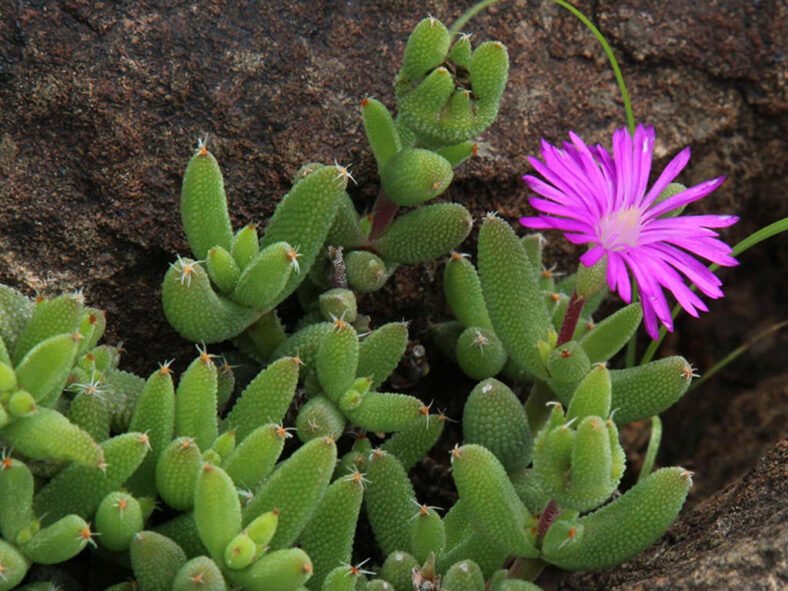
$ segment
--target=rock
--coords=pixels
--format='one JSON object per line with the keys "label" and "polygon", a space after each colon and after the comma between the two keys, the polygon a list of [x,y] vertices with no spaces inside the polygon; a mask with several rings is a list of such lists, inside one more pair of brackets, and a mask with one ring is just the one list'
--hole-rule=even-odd
{"label": "rock", "polygon": [[[29,0],[14,3],[0,15],[0,199],[0,280],[28,290],[49,292],[85,286],[88,300],[108,307],[112,338],[125,338],[130,352],[162,359],[171,355],[174,335],[162,316],[156,288],[169,261],[186,250],[177,212],[180,176],[198,136],[209,133],[209,145],[222,163],[235,224],[264,220],[287,189],[291,177],[304,161],[351,162],[360,185],[352,191],[360,209],[369,208],[376,193],[376,170],[364,139],[356,104],[368,93],[393,106],[392,82],[409,31],[421,17],[431,13],[450,23],[462,10],[437,1],[396,0],[342,3],[289,0],[279,3],[211,2],[163,4],[151,1],[126,3],[65,0],[55,3]],[[578,4],[600,24],[618,51],[637,117],[657,126],[661,162],[689,143],[697,149],[683,179],[687,184],[724,173],[731,178],[703,208],[741,214],[744,220],[725,236],[734,241],[786,212],[788,202],[781,197],[785,178],[784,89],[774,82],[780,69],[779,40],[785,37],[786,21],[775,0],[744,6],[736,0],[697,4],[688,12],[682,2],[631,1]],[[570,15],[552,2],[521,1],[488,8],[467,25],[481,39],[500,39],[509,46],[512,74],[499,121],[484,135],[488,155],[464,166],[447,195],[468,205],[476,215],[494,208],[513,219],[524,210],[527,191],[518,179],[528,168],[526,157],[537,152],[539,136],[560,142],[571,128],[591,141],[608,142],[612,131],[623,124],[623,109],[615,81],[597,41]],[[428,315],[444,314],[434,265],[401,269],[370,311],[414,318],[418,328]],[[556,240],[549,257],[571,263],[569,245]],[[763,268],[786,268],[786,248]],[[762,301],[784,293],[777,288],[758,297]]]}

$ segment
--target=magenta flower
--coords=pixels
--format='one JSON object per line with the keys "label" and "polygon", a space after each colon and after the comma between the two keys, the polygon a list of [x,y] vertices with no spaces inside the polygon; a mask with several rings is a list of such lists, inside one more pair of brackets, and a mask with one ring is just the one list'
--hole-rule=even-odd
{"label": "magenta flower", "polygon": [[633,138],[625,128],[614,132],[612,155],[600,145],[589,147],[573,132],[561,150],[542,140],[541,147],[543,162],[531,156],[530,162],[543,179],[528,174],[522,177],[530,188],[544,198],[532,197],[529,203],[540,212],[539,217],[522,217],[519,223],[530,228],[562,230],[568,240],[576,244],[591,244],[590,248],[580,259],[585,266],[592,266],[607,255],[607,278],[609,286],[629,304],[632,294],[630,271],[639,289],[646,330],[652,338],[658,339],[658,320],[671,332],[673,327],[670,308],[663,290],[667,289],[692,317],[709,309],[685,282],[685,278],[711,299],[722,297],[721,281],[698,260],[698,256],[723,266],[736,265],[731,248],[717,238],[718,234],[710,228],[727,227],[739,220],[735,215],[700,215],[665,217],[667,213],[707,196],[722,184],[724,177],[708,180],[656,203],[657,198],[687,164],[691,149],[685,148],[670,162],[651,187],[647,190],[655,137],[654,128],[638,125]]}

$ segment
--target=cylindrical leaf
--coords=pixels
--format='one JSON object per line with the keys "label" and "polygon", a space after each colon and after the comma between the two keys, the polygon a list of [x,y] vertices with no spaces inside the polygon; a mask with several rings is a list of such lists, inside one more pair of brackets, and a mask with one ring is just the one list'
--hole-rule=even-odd
{"label": "cylindrical leaf", "polygon": [[214,292],[206,272],[198,262],[187,258],[179,258],[177,262],[172,264],[165,275],[162,286],[162,303],[165,315],[172,326],[186,339],[197,342],[214,343],[229,339],[239,334],[256,320],[264,310],[252,309],[238,304]]}
{"label": "cylindrical leaf", "polygon": [[418,148],[407,148],[400,151],[388,160],[380,171],[381,183],[384,191],[391,201],[401,206],[409,207],[414,206],[434,198],[441,194],[447,189],[453,178],[453,169],[451,163],[438,153],[429,150]]}
{"label": "cylindrical leaf", "polygon": [[400,263],[419,263],[433,260],[457,247],[469,234],[473,221],[468,211],[459,203],[441,203],[424,206],[397,218],[382,237],[375,244],[375,249],[383,258]]}
{"label": "cylindrical leaf", "polygon": [[226,591],[227,587],[224,578],[216,564],[211,559],[206,556],[199,556],[190,560],[182,566],[176,575],[173,581],[172,591],[197,591]]}
{"label": "cylindrical leaf", "polygon": [[336,462],[336,446],[333,440],[326,438],[312,440],[301,446],[295,453],[282,463],[256,492],[254,498],[244,509],[244,522],[248,523],[263,513],[275,509],[279,509],[279,523],[275,536],[270,545],[272,549],[286,548],[292,544],[303,529],[315,509],[327,486]]}
{"label": "cylindrical leaf", "polygon": [[198,259],[204,259],[212,246],[219,246],[230,251],[233,235],[228,212],[222,173],[214,156],[201,144],[190,160],[184,173],[181,191],[181,218],[185,234],[193,252]]}
{"label": "cylindrical leaf", "polygon": [[225,457],[222,463],[222,468],[230,475],[237,487],[251,490],[264,478],[270,473],[282,452],[286,438],[291,436],[282,426],[271,424],[266,424],[254,430],[237,445],[230,454]]}
{"label": "cylindrical leaf", "polygon": [[538,346],[539,341],[547,342],[551,324],[537,285],[534,271],[522,245],[506,222],[494,216],[487,216],[482,225],[479,237],[478,252],[479,273],[486,304],[496,334],[514,362],[536,376],[544,378],[546,374]]}
{"label": "cylindrical leaf", "polygon": [[580,343],[587,354],[591,363],[606,361],[611,358],[628,342],[639,325],[642,318],[642,306],[637,302],[623,308],[606,318],[583,336]]}
{"label": "cylindrical leaf", "polygon": [[207,462],[202,466],[195,489],[194,514],[195,523],[200,537],[215,561],[223,560],[226,547],[230,542],[242,529],[241,505],[233,481],[221,468]]}
{"label": "cylindrical leaf", "polygon": [[335,481],[329,486],[299,538],[300,546],[309,554],[314,566],[314,574],[307,586],[316,591],[320,590],[324,578],[329,571],[343,563],[350,563],[355,531],[364,491],[364,482],[362,478],[356,478],[353,473]]}
{"label": "cylindrical leaf", "polygon": [[317,355],[316,364],[318,378],[324,391],[329,399],[336,403],[345,392],[352,387],[357,374],[359,351],[359,345],[358,336],[354,328],[347,322],[341,319],[336,319],[330,332],[324,336],[320,344]]}
{"label": "cylindrical leaf", "polygon": [[467,505],[475,526],[493,544],[515,555],[530,557],[538,557],[538,551],[529,544],[523,528],[526,514],[526,510],[519,499],[503,467],[494,455],[484,447],[474,444],[467,444],[452,451],[452,473],[460,498]]}
{"label": "cylindrical leaf", "polygon": [[578,543],[566,544],[567,534],[560,527],[548,530],[543,547],[544,559],[553,564],[567,570],[594,570],[608,568],[630,559],[644,550],[660,537],[675,519],[685,500],[688,491],[692,484],[691,474],[681,468],[664,468],[649,475],[620,497],[594,512],[577,520],[583,529],[583,539]]}
{"label": "cylindrical leaf", "polygon": [[200,356],[193,361],[181,377],[176,391],[175,402],[175,431],[178,436],[194,438],[201,449],[209,449],[218,435],[217,410],[217,368],[210,356],[204,350]]}
{"label": "cylindrical leaf", "polygon": [[264,310],[269,310],[280,301],[279,294],[285,287],[291,275],[296,270],[297,251],[286,242],[280,241],[269,245],[259,252],[249,263],[239,277],[231,296],[234,301],[247,307]]}
{"label": "cylindrical leaf", "polygon": [[272,363],[258,374],[244,390],[225,420],[225,428],[231,428],[235,430],[237,439],[242,442],[249,434],[260,426],[269,423],[278,423],[282,421],[293,398],[298,380],[300,359],[295,357],[285,357]]}
{"label": "cylindrical leaf", "polygon": [[136,534],[132,540],[130,547],[130,558],[133,571],[139,585],[147,591],[171,591],[176,575],[186,562],[186,556],[183,550],[176,543],[165,536],[152,531],[141,531]]}
{"label": "cylindrical leaf", "polygon": [[507,360],[507,354],[501,342],[492,330],[483,327],[471,326],[461,333],[456,343],[456,356],[458,364],[465,374],[475,380],[481,380],[495,376],[503,369]]}
{"label": "cylindrical leaf", "polygon": [[510,474],[523,469],[530,463],[533,444],[533,437],[530,431],[526,414],[523,406],[513,392],[504,384],[494,379],[488,379],[479,383],[472,391],[465,404],[463,416],[463,434],[465,443],[475,443],[483,446],[494,454]]}
{"label": "cylindrical leaf", "polygon": [[444,288],[447,302],[455,316],[465,327],[477,326],[491,329],[492,326],[482,292],[481,284],[476,270],[472,263],[464,256],[458,253],[452,253],[451,257],[447,263],[444,273]]}
{"label": "cylindrical leaf", "polygon": [[194,504],[194,493],[202,462],[202,455],[199,447],[193,438],[183,437],[174,440],[163,450],[158,459],[155,470],[155,478],[157,490],[163,501],[172,508],[184,511],[192,508]]}
{"label": "cylindrical leaf", "polygon": [[402,465],[396,457],[381,450],[375,450],[371,453],[367,466],[367,476],[369,482],[365,496],[365,503],[367,514],[378,544],[383,552],[387,554],[399,549],[409,550],[410,545],[409,520],[414,514],[413,501],[415,494],[411,483]]}
{"label": "cylindrical leaf", "polygon": [[381,102],[371,98],[365,98],[361,103],[364,128],[368,142],[377,162],[378,170],[382,169],[386,162],[401,149],[400,138],[390,112]]}
{"label": "cylindrical leaf", "polygon": [[99,542],[109,550],[118,552],[128,549],[135,534],[143,529],[143,516],[141,507],[137,499],[127,493],[121,492],[113,492],[106,496],[100,504],[96,512],[95,519],[96,529],[99,534]]}
{"label": "cylindrical leaf", "polygon": [[614,419],[619,425],[660,414],[680,399],[688,389],[693,377],[693,369],[683,357],[673,356],[628,369],[610,371],[612,394],[611,408],[615,410]]}
{"label": "cylindrical leaf", "polygon": [[371,331],[360,343],[357,372],[358,376],[372,377],[371,389],[377,389],[387,379],[397,366],[408,344],[408,333],[407,322],[392,322]]}
{"label": "cylindrical leaf", "polygon": [[336,440],[343,434],[346,423],[345,418],[335,404],[327,396],[319,395],[312,398],[300,409],[296,421],[296,428],[298,437],[302,442],[321,437],[329,437]]}

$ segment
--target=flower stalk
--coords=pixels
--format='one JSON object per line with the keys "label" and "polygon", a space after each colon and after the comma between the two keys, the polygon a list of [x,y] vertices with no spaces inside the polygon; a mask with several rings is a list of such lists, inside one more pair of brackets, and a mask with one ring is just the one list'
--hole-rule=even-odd
{"label": "flower stalk", "polygon": [[585,298],[579,295],[575,289],[570,297],[566,312],[559,331],[556,346],[557,347],[571,341],[574,334],[585,302]]}

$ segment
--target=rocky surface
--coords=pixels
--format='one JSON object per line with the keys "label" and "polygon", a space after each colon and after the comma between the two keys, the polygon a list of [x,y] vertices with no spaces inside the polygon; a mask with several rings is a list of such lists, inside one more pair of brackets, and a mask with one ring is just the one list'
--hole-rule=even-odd
{"label": "rocky surface", "polygon": [[[171,334],[162,317],[155,288],[173,253],[186,250],[176,212],[180,175],[197,137],[207,133],[225,173],[235,223],[266,219],[299,165],[308,160],[352,162],[359,185],[353,193],[361,209],[370,206],[376,191],[375,163],[366,149],[356,104],[369,93],[392,105],[391,84],[408,32],[428,12],[450,23],[468,3],[406,0],[332,2],[288,1],[282,3],[24,0],[8,3],[0,15],[0,189],[0,279],[33,292],[86,286],[88,298],[107,306],[115,337],[124,336],[129,349],[164,358],[169,338],[150,348],[149,334]],[[682,178],[688,184],[725,173],[729,181],[702,208],[741,214],[744,220],[726,235],[733,241],[788,212],[783,190],[786,168],[784,39],[788,30],[785,5],[776,0],[747,3],[731,0],[701,3],[622,0],[578,3],[602,28],[619,54],[638,118],[654,124],[658,131],[657,153],[663,162],[687,143],[694,147],[693,160]],[[518,181],[542,136],[557,142],[572,128],[591,141],[604,142],[623,121],[623,108],[613,76],[595,39],[570,15],[549,1],[520,0],[491,7],[468,25],[479,37],[505,41],[511,54],[511,78],[499,121],[485,134],[484,156],[461,169],[449,196],[468,204],[476,214],[495,208],[512,217],[525,209],[527,193]],[[402,270],[377,307],[418,319],[443,312],[436,297],[425,301],[423,284],[433,278],[434,266]],[[745,259],[748,264],[780,270],[788,265],[785,247]],[[757,297],[768,311],[779,293],[761,286]],[[568,247],[558,242],[550,253],[558,260]],[[750,316],[738,329],[756,324]],[[740,334],[724,336],[734,343]]]}
{"label": "rocky surface", "polygon": [[[130,367],[145,374],[174,353],[184,365],[191,351],[168,326],[160,310],[158,284],[170,260],[186,250],[177,211],[180,176],[198,136],[209,133],[209,145],[222,164],[235,224],[265,220],[288,187],[290,178],[304,161],[351,162],[358,185],[351,190],[360,210],[370,207],[378,188],[374,161],[366,148],[356,104],[369,94],[393,107],[391,85],[409,30],[428,13],[450,22],[472,3],[429,0],[234,2],[228,0],[178,1],[17,0],[4,2],[0,17],[0,280],[34,294],[84,287],[90,302],[107,307],[111,339],[125,338]],[[788,120],[784,41],[788,36],[788,10],[782,1],[584,0],[576,3],[607,35],[621,63],[637,118],[656,126],[658,167],[685,145],[693,146],[693,158],[680,179],[687,185],[724,173],[727,183],[695,210],[740,214],[742,221],[724,234],[731,243],[787,214]],[[612,131],[624,124],[623,107],[615,80],[596,40],[572,17],[549,0],[505,1],[481,14],[467,27],[480,39],[499,39],[509,47],[512,73],[499,120],[484,136],[481,157],[463,166],[447,196],[464,203],[477,215],[496,208],[512,219],[527,209],[527,192],[519,180],[541,137],[560,142],[571,128],[588,140],[607,144]],[[699,320],[679,321],[675,337],[667,339],[662,352],[684,354],[703,370],[745,340],[785,318],[788,242],[784,236],[741,256],[742,267],[722,271],[728,295]],[[736,440],[747,428],[727,431],[723,419],[731,407],[760,422],[762,413],[745,413],[747,396],[756,381],[776,375],[778,391],[784,383],[784,336],[778,333],[759,344],[731,369],[680,403],[666,420],[665,461],[715,462],[700,444],[702,434],[731,439],[725,450],[741,449]],[[429,320],[444,319],[439,263],[400,269],[383,292],[362,301],[377,320],[412,317],[416,336]],[[732,552],[751,559],[776,546],[777,532],[753,527],[745,537],[729,527],[724,544],[702,546],[705,564],[735,564]],[[785,422],[770,420],[762,429],[762,446],[746,454],[732,454],[735,469],[719,461],[714,484],[695,496],[695,503],[752,464],[784,431]],[[550,260],[570,265],[575,253],[556,236],[547,251]],[[760,573],[778,572],[778,559],[762,559]],[[648,571],[646,562],[636,562],[626,585]],[[699,507],[689,518],[718,527]],[[756,511],[763,499],[752,495],[743,510]],[[772,523],[786,525],[785,513],[773,512]]]}

